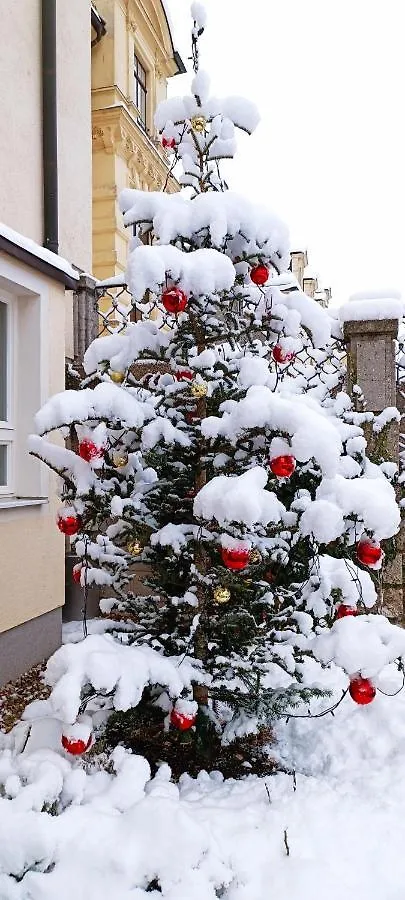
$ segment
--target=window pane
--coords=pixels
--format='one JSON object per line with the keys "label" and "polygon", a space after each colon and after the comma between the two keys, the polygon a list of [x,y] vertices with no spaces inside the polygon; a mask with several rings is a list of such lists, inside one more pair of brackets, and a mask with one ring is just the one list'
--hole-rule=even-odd
{"label": "window pane", "polygon": [[145,88],[146,85],[146,72],[142,65],[138,62],[138,76],[141,83]]}
{"label": "window pane", "polygon": [[8,311],[6,303],[0,301],[0,421],[6,421],[7,417],[7,315]]}
{"label": "window pane", "polygon": [[5,487],[7,484],[7,445],[0,445],[0,487]]}

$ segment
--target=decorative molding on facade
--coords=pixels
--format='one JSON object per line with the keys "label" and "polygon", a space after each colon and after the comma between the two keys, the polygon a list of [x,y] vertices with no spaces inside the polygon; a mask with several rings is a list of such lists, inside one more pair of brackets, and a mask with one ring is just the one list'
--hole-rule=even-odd
{"label": "decorative molding on facade", "polygon": [[[93,122],[92,135],[94,152],[102,151],[119,156],[125,161],[128,167],[129,179],[136,183],[141,179],[150,189],[161,190],[166,180],[168,171],[167,164],[162,154],[122,106],[117,106],[109,109],[93,111]],[[170,175],[168,189],[169,193],[178,190],[178,182]]]}

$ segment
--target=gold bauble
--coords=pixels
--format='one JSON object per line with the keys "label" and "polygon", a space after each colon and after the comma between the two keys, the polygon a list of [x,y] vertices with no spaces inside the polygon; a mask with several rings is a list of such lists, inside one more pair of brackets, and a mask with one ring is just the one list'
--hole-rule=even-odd
{"label": "gold bauble", "polygon": [[127,546],[127,550],[130,555],[135,557],[140,555],[142,553],[143,549],[142,545],[141,544],[138,540],[134,540],[134,541],[129,542]]}
{"label": "gold bauble", "polygon": [[250,552],[249,556],[249,560],[250,564],[259,564],[262,560],[262,556],[260,552],[257,548],[253,548]]}
{"label": "gold bauble", "polygon": [[125,467],[128,463],[128,453],[124,450],[114,450],[111,455],[113,464],[117,468],[121,468]]}
{"label": "gold bauble", "polygon": [[231,593],[228,588],[219,586],[215,589],[213,594],[213,598],[215,602],[220,604],[229,602],[231,598]]}
{"label": "gold bauble", "polygon": [[127,373],[119,371],[115,371],[110,369],[108,373],[110,378],[114,383],[118,384],[122,384],[125,379]]}
{"label": "gold bauble", "polygon": [[192,382],[190,389],[192,396],[199,399],[206,397],[208,392],[208,385],[204,382],[195,381]]}
{"label": "gold bauble", "polygon": [[191,120],[191,125],[194,131],[200,133],[204,132],[206,128],[207,122],[206,118],[203,116],[194,116]]}

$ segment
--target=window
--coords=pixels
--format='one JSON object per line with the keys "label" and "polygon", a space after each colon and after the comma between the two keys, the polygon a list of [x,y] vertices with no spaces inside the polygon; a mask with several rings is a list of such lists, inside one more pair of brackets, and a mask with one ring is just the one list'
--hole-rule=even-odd
{"label": "window", "polygon": [[134,54],[134,88],[135,96],[134,98],[135,104],[140,114],[138,118],[138,122],[142,128],[146,130],[147,123],[146,118],[147,92],[147,80],[146,71],[139,60],[136,54]]}
{"label": "window", "polygon": [[14,435],[12,401],[12,348],[13,344],[12,317],[13,310],[11,300],[6,295],[0,294],[0,495],[11,494],[13,489],[12,482],[12,454]]}

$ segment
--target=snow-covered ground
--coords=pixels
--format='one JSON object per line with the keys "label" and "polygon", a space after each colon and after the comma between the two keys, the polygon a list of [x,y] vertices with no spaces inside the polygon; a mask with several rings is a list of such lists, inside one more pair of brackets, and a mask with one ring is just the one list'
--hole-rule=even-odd
{"label": "snow-covered ground", "polygon": [[[379,692],[373,704],[359,708],[347,695],[333,716],[291,719],[278,725],[275,754],[296,776],[281,773],[264,779],[248,776],[240,781],[224,781],[220,775],[202,773],[196,780],[184,775],[179,785],[173,784],[166,766],[151,780],[147,762],[118,748],[113,754],[115,774],[94,767],[85,769],[83,760],[72,761],[63,753],[45,749],[16,751],[24,725],[18,725],[13,735],[0,737],[0,785],[4,785],[0,808],[0,872],[15,874],[0,874],[0,900],[135,900],[164,897],[171,900],[305,900],[403,900],[405,880],[404,828],[405,780],[402,776],[405,753],[405,690],[390,698]],[[402,682],[391,668],[379,684],[392,694]],[[326,675],[339,697],[341,676],[336,671]],[[318,700],[319,710],[331,703]],[[55,816],[55,801],[63,811]]]}

